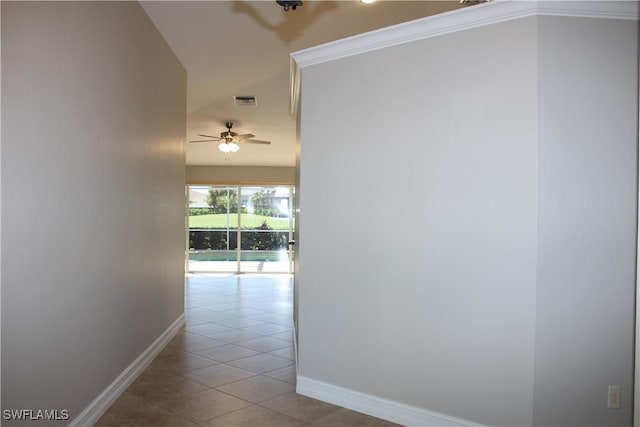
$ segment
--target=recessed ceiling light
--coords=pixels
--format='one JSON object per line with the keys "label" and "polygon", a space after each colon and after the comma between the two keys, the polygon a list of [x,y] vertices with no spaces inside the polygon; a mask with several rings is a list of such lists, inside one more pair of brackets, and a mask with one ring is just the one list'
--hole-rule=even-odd
{"label": "recessed ceiling light", "polygon": [[363,3],[368,4],[375,2],[377,0],[360,0],[362,4]]}

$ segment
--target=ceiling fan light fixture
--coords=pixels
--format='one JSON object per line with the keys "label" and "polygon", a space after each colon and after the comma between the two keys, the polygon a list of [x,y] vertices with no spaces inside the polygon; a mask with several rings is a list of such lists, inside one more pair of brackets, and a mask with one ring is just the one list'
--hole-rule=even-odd
{"label": "ceiling fan light fixture", "polygon": [[252,139],[256,136],[249,133],[240,135],[236,132],[232,132],[233,122],[226,122],[227,131],[221,132],[219,137],[207,134],[197,134],[201,137],[208,138],[203,140],[192,140],[191,143],[214,142],[218,142],[218,146],[219,150],[225,153],[233,153],[238,151],[240,147],[238,142],[266,145],[270,145],[271,141]]}
{"label": "ceiling fan light fixture", "polygon": [[283,7],[284,11],[289,11],[287,10],[291,9],[295,11],[298,6],[302,6],[303,2],[302,0],[276,0],[277,4],[278,4]]}
{"label": "ceiling fan light fixture", "polygon": [[234,142],[230,142],[222,141],[218,146],[219,150],[225,153],[233,152],[237,152],[240,148],[238,144]]}

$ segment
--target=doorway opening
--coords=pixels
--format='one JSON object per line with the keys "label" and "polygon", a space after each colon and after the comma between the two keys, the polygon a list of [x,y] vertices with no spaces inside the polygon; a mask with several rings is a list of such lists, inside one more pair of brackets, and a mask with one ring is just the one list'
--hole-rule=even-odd
{"label": "doorway opening", "polygon": [[187,236],[188,272],[259,273],[293,273],[294,209],[294,186],[216,186],[189,185],[186,192],[188,196],[187,216]]}

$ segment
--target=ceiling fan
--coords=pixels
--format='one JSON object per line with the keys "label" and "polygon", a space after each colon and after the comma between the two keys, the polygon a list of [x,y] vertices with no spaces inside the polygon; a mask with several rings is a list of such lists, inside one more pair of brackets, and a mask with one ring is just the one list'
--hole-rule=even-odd
{"label": "ceiling fan", "polygon": [[251,139],[256,136],[252,134],[244,134],[240,135],[232,131],[233,122],[226,122],[227,131],[221,132],[220,137],[202,134],[197,134],[202,137],[209,138],[205,140],[199,140],[189,141],[192,143],[208,142],[221,141],[218,146],[220,150],[226,153],[232,152],[236,152],[240,149],[238,143],[251,143],[267,145],[272,143],[269,141]]}

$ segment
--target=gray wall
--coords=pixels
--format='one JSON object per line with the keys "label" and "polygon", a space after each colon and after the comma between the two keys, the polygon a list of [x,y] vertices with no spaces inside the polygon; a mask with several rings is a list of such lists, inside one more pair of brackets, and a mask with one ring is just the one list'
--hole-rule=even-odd
{"label": "gray wall", "polygon": [[[3,2],[2,13],[2,409],[68,409],[74,418],[183,313],[184,219],[186,73],[137,2]],[[23,425],[56,425],[48,421]]]}
{"label": "gray wall", "polygon": [[[299,246],[299,376],[483,424],[509,426],[543,426],[626,425],[630,424],[633,347],[637,116],[637,35],[634,21],[533,17],[440,36],[304,68],[302,79]],[[623,385],[622,410],[606,409],[607,384]],[[333,136],[336,150],[325,150],[327,134]]]}
{"label": "gray wall", "polygon": [[[488,424],[516,426],[531,424],[533,405],[537,193],[536,128],[536,30],[534,18],[434,38],[377,51],[303,69],[301,112],[299,335],[299,375],[363,393],[446,414]],[[336,150],[326,150],[329,136]]]}
{"label": "gray wall", "polygon": [[[629,426],[632,422],[632,398],[635,279],[637,149],[637,68],[638,52],[636,23],[631,21],[546,17],[540,17],[538,29],[539,85],[539,172],[538,265],[534,424],[542,426]],[[606,410],[608,384],[621,385],[623,409]]]}

